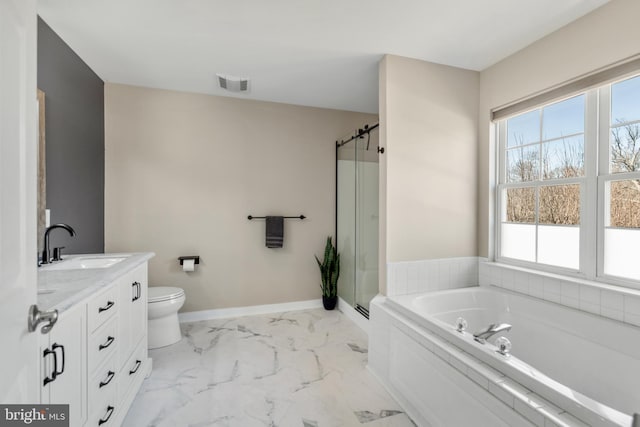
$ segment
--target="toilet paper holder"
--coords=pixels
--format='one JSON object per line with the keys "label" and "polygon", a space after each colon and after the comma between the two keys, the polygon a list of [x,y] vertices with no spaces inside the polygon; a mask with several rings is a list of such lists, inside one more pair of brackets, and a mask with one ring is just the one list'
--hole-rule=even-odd
{"label": "toilet paper holder", "polygon": [[198,256],[181,256],[178,258],[180,265],[183,265],[183,262],[186,260],[194,260],[194,264],[197,265],[200,263],[200,257]]}

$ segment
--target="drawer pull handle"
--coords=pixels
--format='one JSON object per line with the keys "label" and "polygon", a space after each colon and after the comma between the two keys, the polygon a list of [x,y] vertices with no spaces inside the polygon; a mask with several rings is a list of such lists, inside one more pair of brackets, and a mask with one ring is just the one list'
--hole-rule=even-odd
{"label": "drawer pull handle", "polygon": [[140,366],[141,366],[141,362],[140,360],[136,360],[136,362],[135,366],[132,371],[131,369],[129,372],[129,375],[133,375],[134,374],[138,371]]}
{"label": "drawer pull handle", "polygon": [[98,424],[99,426],[108,422],[111,417],[113,413],[115,408],[113,406],[109,406],[108,405],[107,410],[105,417],[99,420]]}
{"label": "drawer pull handle", "polygon": [[133,292],[132,302],[134,302],[141,298],[141,292],[140,283],[136,281],[135,280],[132,284]]}
{"label": "drawer pull handle", "polygon": [[111,382],[115,375],[115,372],[111,371],[108,371],[108,375],[106,379],[103,381],[99,383],[99,388],[101,388],[107,385]]}
{"label": "drawer pull handle", "polygon": [[65,348],[64,346],[57,343],[54,343],[51,348],[55,353],[57,349],[61,350],[62,367],[60,371],[57,370],[57,362],[55,368],[54,377],[56,377],[63,374],[65,370],[65,365],[66,355]]}
{"label": "drawer pull handle", "polygon": [[103,307],[99,307],[98,312],[101,313],[108,310],[114,306],[116,304],[112,301],[108,301],[107,305]]}
{"label": "drawer pull handle", "polygon": [[99,345],[99,351],[100,351],[107,348],[114,342],[115,338],[112,336],[108,336],[108,337],[107,341],[103,344]]}
{"label": "drawer pull handle", "polygon": [[44,381],[43,382],[43,386],[44,386],[56,380],[57,374],[57,370],[56,372],[58,362],[57,361],[57,353],[54,351],[48,348],[43,351],[43,358],[45,358],[49,355],[53,355],[53,359],[54,367],[50,377],[49,376],[45,377]]}

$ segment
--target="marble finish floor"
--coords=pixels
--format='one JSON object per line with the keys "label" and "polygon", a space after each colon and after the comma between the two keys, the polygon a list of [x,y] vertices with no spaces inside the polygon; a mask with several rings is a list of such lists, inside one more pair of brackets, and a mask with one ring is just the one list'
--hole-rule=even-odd
{"label": "marble finish floor", "polygon": [[367,335],[340,312],[315,309],[287,313],[206,321],[181,324],[184,338],[173,346],[150,351],[153,362],[153,373],[145,381],[122,425],[129,427],[155,426],[314,427],[351,426],[374,427],[415,427],[415,425],[367,369]]}

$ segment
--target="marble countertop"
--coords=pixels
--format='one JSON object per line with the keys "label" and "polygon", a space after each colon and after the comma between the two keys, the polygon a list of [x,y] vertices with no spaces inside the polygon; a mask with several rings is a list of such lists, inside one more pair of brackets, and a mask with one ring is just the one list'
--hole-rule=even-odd
{"label": "marble countertop", "polygon": [[124,257],[124,260],[108,268],[75,269],[61,270],[50,270],[48,266],[38,267],[38,294],[37,299],[39,309],[43,311],[57,309],[60,314],[72,307],[76,304],[95,294],[119,278],[155,256],[151,251],[142,253],[125,253],[91,254],[74,255],[64,256],[61,262],[80,257]]}

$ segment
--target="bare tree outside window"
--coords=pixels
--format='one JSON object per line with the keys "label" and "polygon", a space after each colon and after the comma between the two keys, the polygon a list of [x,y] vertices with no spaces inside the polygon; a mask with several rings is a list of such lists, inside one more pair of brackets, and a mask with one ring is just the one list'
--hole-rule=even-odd
{"label": "bare tree outside window", "polygon": [[[610,208],[609,225],[613,227],[630,228],[640,228],[640,180],[636,179],[611,181],[609,186]],[[619,173],[640,171],[640,123],[620,125],[611,129],[611,150],[610,167],[612,173]]]}
{"label": "bare tree outside window", "polygon": [[[576,225],[580,225],[580,187],[577,183],[572,185],[556,185],[539,187],[539,203],[538,224]],[[574,138],[563,138],[542,144],[542,180],[580,177],[584,175],[584,145],[581,139],[576,142]],[[507,189],[506,218],[507,222],[530,223],[536,223],[535,209],[536,201],[536,192],[534,187]],[[507,172],[510,182],[523,182],[539,180],[538,171],[538,145],[534,151],[529,147],[520,147],[509,150],[507,154],[509,158]]]}

